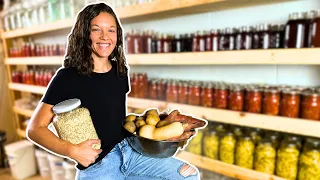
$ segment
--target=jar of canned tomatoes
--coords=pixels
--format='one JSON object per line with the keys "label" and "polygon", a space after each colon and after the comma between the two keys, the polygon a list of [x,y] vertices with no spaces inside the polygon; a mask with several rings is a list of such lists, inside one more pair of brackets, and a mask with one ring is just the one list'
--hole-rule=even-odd
{"label": "jar of canned tomatoes", "polygon": [[187,104],[188,100],[188,91],[189,87],[188,83],[184,82],[180,82],[182,83],[179,83],[178,90],[178,102],[180,103]]}
{"label": "jar of canned tomatoes", "polygon": [[300,117],[305,119],[320,120],[320,94],[313,91],[304,91],[306,92],[302,93],[301,111],[301,115]]}
{"label": "jar of canned tomatoes", "polygon": [[211,84],[209,83],[207,84],[205,84],[202,89],[201,94],[201,105],[205,107],[213,107],[213,89]]}
{"label": "jar of canned tomatoes", "polygon": [[199,106],[200,104],[200,95],[201,91],[199,83],[195,82],[191,83],[191,84],[189,88],[188,99],[188,104],[192,105],[196,105]]}
{"label": "jar of canned tomatoes", "polygon": [[243,111],[244,107],[244,92],[242,87],[237,85],[230,87],[230,91],[228,97],[228,109],[236,111]]}
{"label": "jar of canned tomatoes", "polygon": [[227,85],[223,84],[219,84],[217,85],[216,85],[213,96],[213,107],[216,108],[225,109],[227,108],[228,94],[228,89]]}
{"label": "jar of canned tomatoes", "polygon": [[262,92],[260,88],[253,86],[246,88],[245,105],[245,111],[252,113],[261,113],[262,109]]}
{"label": "jar of canned tomatoes", "polygon": [[295,118],[299,117],[300,101],[300,95],[299,91],[288,89],[287,89],[282,92],[282,96],[280,106],[280,115],[288,117],[292,117]]}
{"label": "jar of canned tomatoes", "polygon": [[279,90],[278,90],[274,88],[269,88],[271,89],[267,89],[264,91],[263,104],[263,113],[269,115],[277,115],[279,114],[280,104],[280,94]]}

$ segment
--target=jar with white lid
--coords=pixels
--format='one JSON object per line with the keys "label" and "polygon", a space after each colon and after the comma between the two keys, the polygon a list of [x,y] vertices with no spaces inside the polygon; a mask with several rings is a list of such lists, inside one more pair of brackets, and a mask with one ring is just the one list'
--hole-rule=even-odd
{"label": "jar with white lid", "polygon": [[[81,107],[81,100],[74,98],[76,99],[71,99],[63,101],[59,103],[53,107],[53,111],[55,115],[53,120],[53,124],[60,138],[69,142],[73,144],[78,144],[83,142],[89,139],[98,139],[98,136],[94,127],[90,114],[89,110],[87,108]],[[91,146],[95,149],[100,149],[101,144],[94,144]]]}

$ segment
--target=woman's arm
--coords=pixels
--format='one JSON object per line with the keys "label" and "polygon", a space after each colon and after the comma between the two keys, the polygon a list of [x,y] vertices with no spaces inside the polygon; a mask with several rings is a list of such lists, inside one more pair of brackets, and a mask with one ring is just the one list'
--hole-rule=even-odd
{"label": "woman's arm", "polygon": [[41,102],[36,109],[27,128],[27,135],[28,139],[33,141],[41,146],[54,152],[61,155],[69,157],[75,160],[81,164],[85,167],[89,166],[91,163],[95,162],[95,160],[101,152],[103,150],[99,149],[100,150],[93,149],[91,145],[97,143],[101,142],[98,140],[88,140],[84,142],[77,145],[72,144],[59,138],[52,132],[48,128],[48,126],[51,122],[54,116],[52,109],[53,106],[45,103]]}

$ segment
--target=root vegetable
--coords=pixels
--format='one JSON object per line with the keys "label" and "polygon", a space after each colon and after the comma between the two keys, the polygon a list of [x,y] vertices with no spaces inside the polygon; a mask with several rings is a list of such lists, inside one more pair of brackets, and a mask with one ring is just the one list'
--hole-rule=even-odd
{"label": "root vegetable", "polygon": [[159,116],[158,115],[150,114],[148,116],[147,114],[146,122],[149,126],[150,125],[156,126],[157,124],[160,120]]}
{"label": "root vegetable", "polygon": [[142,119],[138,119],[140,120],[136,120],[135,124],[137,128],[141,128],[142,126],[146,125],[146,122]]}
{"label": "root vegetable", "polygon": [[139,135],[146,138],[157,140],[164,140],[179,136],[181,136],[183,133],[184,132],[182,124],[179,122],[175,122],[168,125],[158,128],[155,127],[151,125],[146,125],[142,127],[141,128],[139,131]]}

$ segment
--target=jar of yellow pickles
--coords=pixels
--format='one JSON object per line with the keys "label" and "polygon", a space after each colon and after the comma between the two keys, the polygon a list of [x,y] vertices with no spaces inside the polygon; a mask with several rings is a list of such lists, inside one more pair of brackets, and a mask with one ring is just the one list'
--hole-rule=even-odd
{"label": "jar of yellow pickles", "polygon": [[223,133],[220,139],[219,155],[219,159],[224,162],[230,164],[234,164],[235,157],[234,156],[235,149],[236,145],[236,140],[237,142],[235,135],[231,132],[230,131],[228,132]]}
{"label": "jar of yellow pickles", "polygon": [[255,150],[254,163],[254,169],[257,171],[269,174],[274,174],[275,168],[276,154],[276,150],[271,140],[267,138],[265,138],[261,140]]}
{"label": "jar of yellow pickles", "polygon": [[205,133],[204,131],[203,142],[203,155],[213,159],[219,159],[218,155],[219,153],[219,137],[218,132],[211,127],[209,127],[209,128]]}
{"label": "jar of yellow pickles", "polygon": [[319,180],[320,178],[320,140],[316,139],[308,138],[305,144],[299,160],[299,167],[298,180]]}
{"label": "jar of yellow pickles", "polygon": [[235,157],[236,155],[235,161],[236,159],[236,165],[238,165],[238,166],[250,169],[253,169],[253,161],[255,148],[255,144],[250,135],[250,134],[245,133],[247,134],[242,135],[238,141],[237,143]]}

